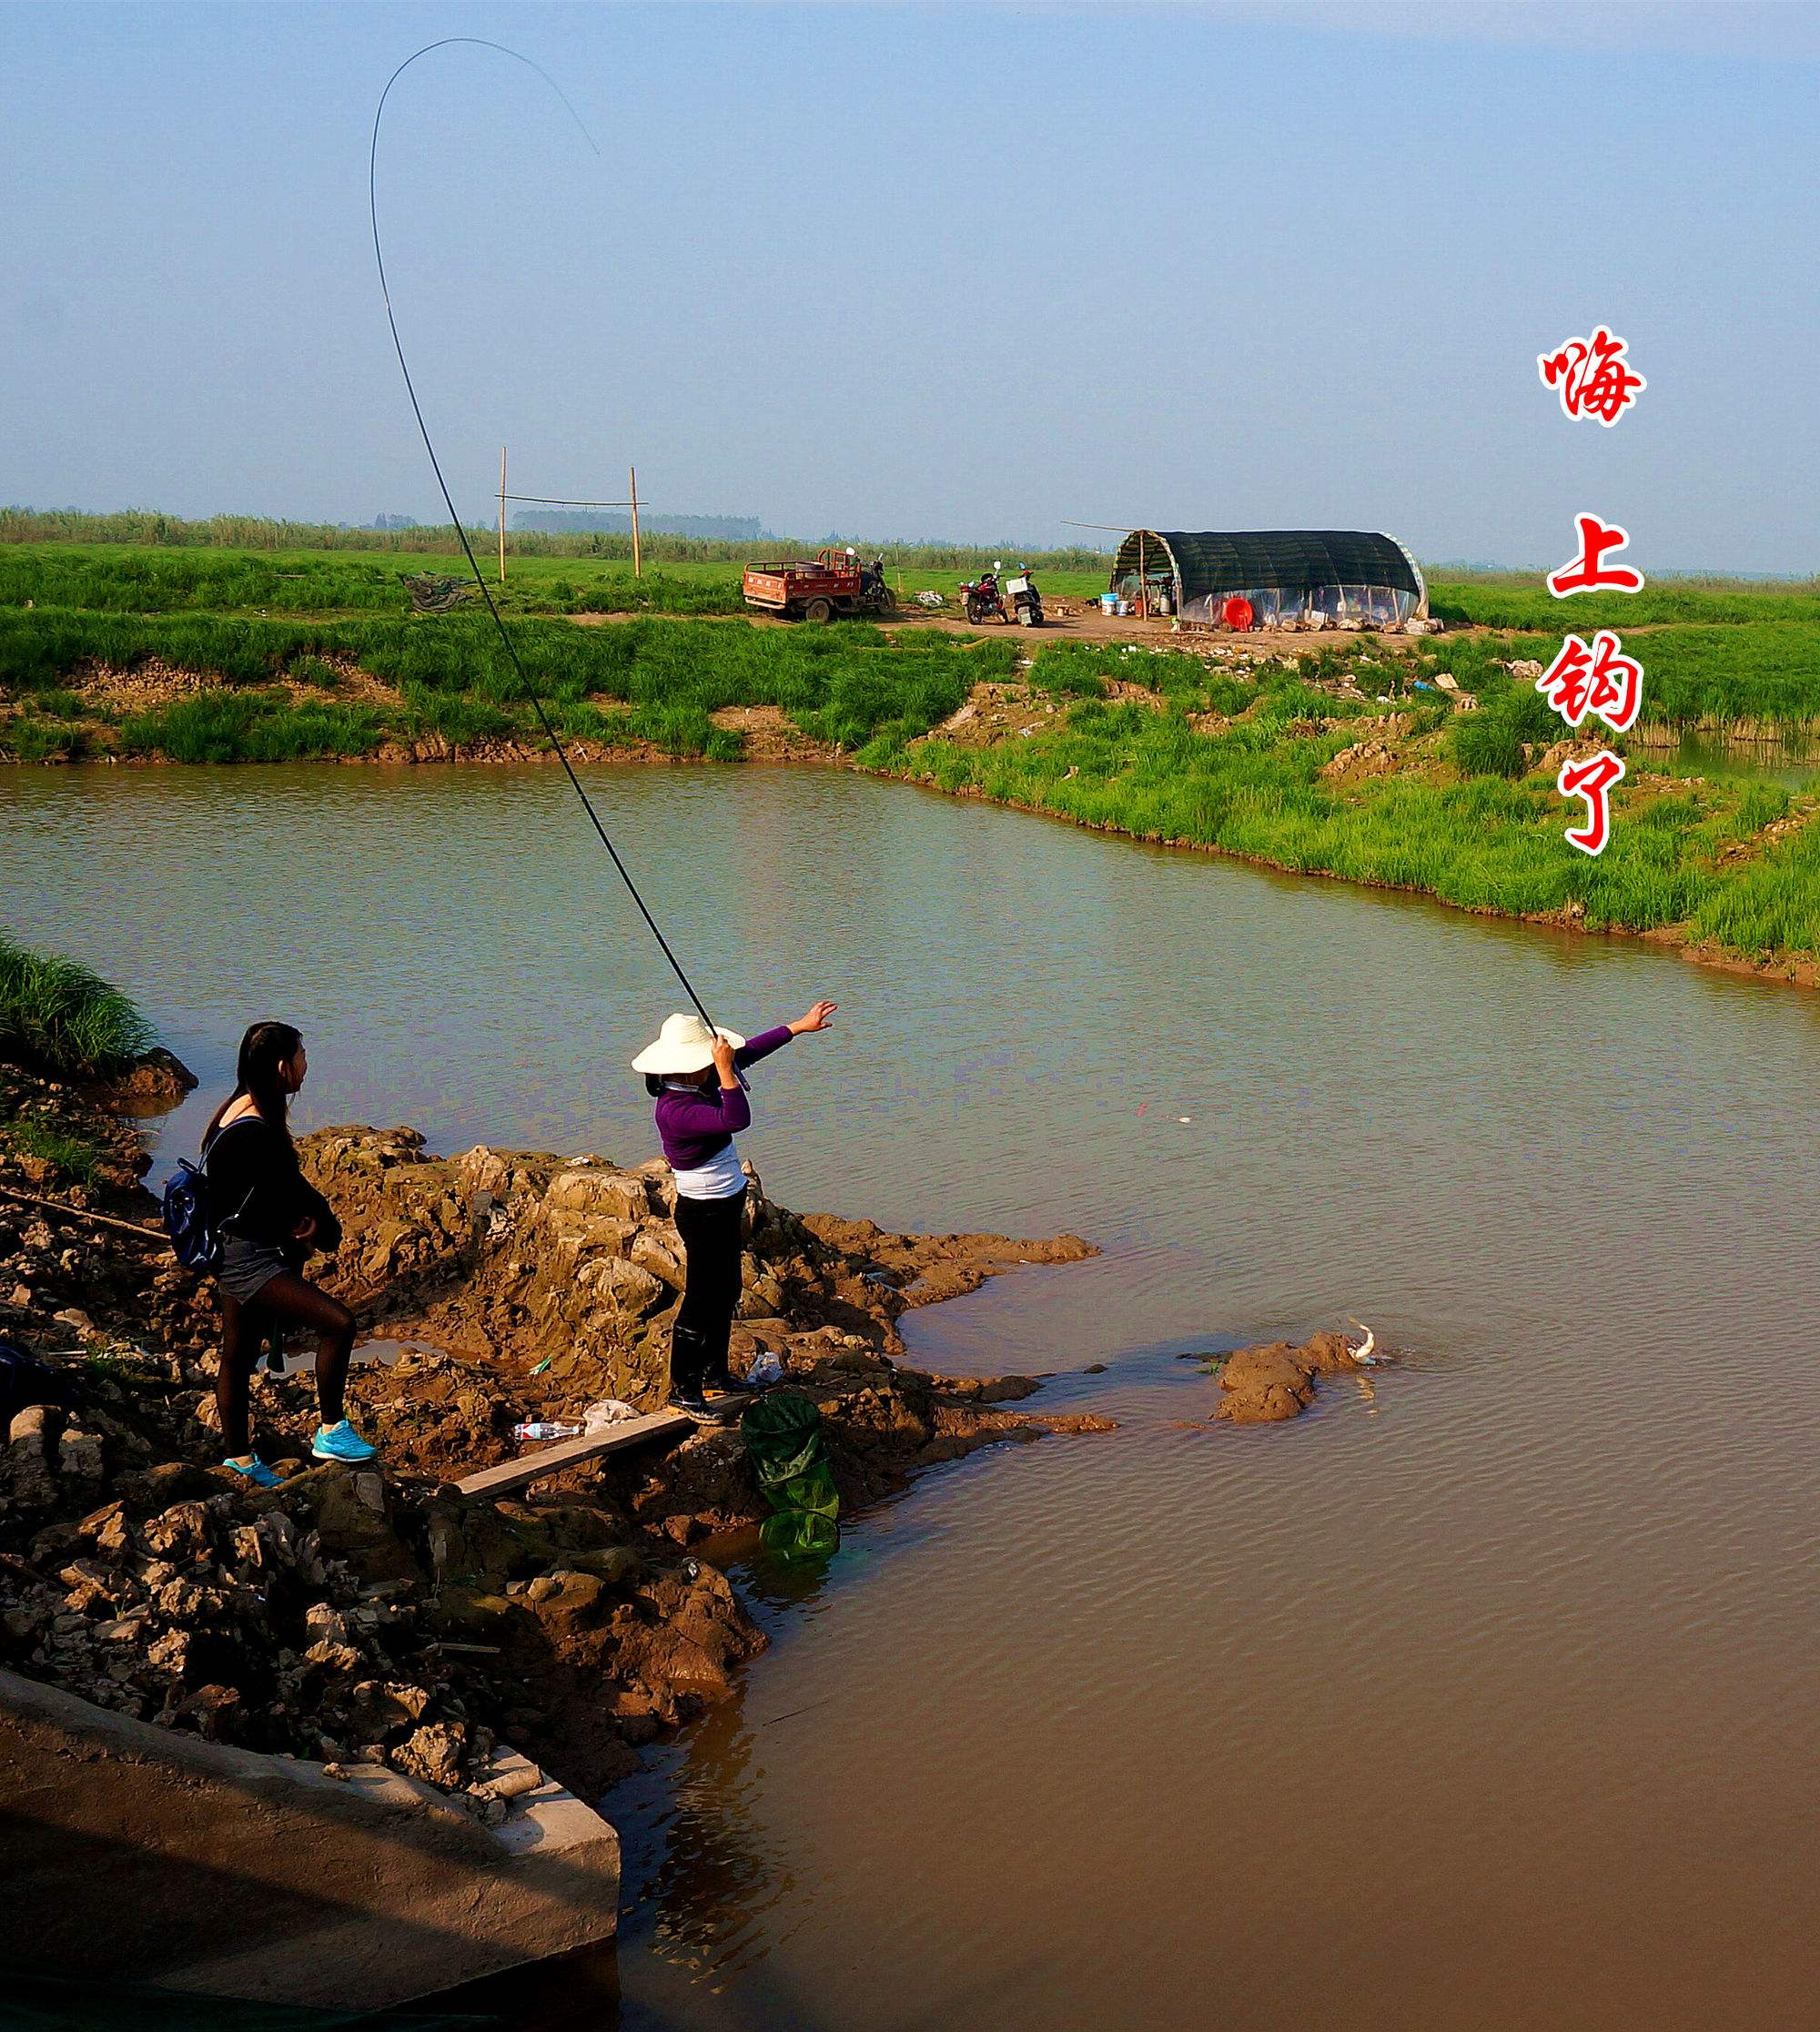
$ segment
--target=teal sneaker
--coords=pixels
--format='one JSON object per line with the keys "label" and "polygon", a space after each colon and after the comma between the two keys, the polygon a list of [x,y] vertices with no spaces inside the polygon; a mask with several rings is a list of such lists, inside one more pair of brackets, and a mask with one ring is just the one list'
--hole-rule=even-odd
{"label": "teal sneaker", "polygon": [[358,1435],[345,1419],[334,1425],[318,1427],[310,1451],[316,1459],[354,1464],[364,1463],[376,1458],[377,1449]]}
{"label": "teal sneaker", "polygon": [[229,1458],[224,1461],[223,1465],[253,1486],[266,1490],[276,1489],[282,1486],[280,1478],[262,1461],[254,1456],[243,1461]]}

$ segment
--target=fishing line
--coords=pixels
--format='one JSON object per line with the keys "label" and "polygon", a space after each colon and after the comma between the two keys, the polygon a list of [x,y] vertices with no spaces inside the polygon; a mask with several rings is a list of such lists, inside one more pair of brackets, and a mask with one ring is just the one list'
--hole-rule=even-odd
{"label": "fishing line", "polygon": [[389,326],[412,409],[440,489],[473,578],[520,683],[588,817],[657,944],[704,1023],[715,1029],[707,1009],[643,898],[581,783],[539,693],[528,675],[497,608],[452,500],[417,395],[390,300],[377,210],[377,154],[383,114],[391,89],[404,71],[421,57],[441,48],[463,44],[500,53],[526,66],[552,89],[598,157],[600,150],[576,110],[553,79],[536,62],[504,45],[478,37],[445,37],[421,48],[402,62],[389,77],[376,108],[369,150],[369,213],[375,257]]}

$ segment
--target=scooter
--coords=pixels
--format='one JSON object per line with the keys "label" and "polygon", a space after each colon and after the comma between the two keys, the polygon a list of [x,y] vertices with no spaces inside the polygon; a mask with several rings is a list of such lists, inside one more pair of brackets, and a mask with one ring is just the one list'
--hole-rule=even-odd
{"label": "scooter", "polygon": [[1000,568],[996,563],[991,571],[982,572],[976,581],[963,581],[960,588],[965,597],[966,620],[975,624],[995,619],[1004,623],[1009,619],[1000,590],[996,574]]}
{"label": "scooter", "polygon": [[1019,626],[1042,626],[1044,619],[1040,594],[1026,566],[1020,566],[1018,575],[1006,581],[1004,590],[1010,601],[1012,617]]}

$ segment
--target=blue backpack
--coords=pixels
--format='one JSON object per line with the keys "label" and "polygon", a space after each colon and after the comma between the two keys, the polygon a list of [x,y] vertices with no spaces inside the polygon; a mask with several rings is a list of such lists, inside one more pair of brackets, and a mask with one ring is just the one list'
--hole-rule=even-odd
{"label": "blue backpack", "polygon": [[218,1270],[223,1242],[218,1228],[214,1225],[205,1171],[187,1158],[179,1160],[177,1169],[164,1183],[162,1198],[163,1220],[178,1260],[185,1269],[209,1275]]}
{"label": "blue backpack", "polygon": [[184,1268],[207,1275],[218,1272],[222,1256],[222,1230],[213,1209],[206,1168],[209,1149],[222,1130],[204,1147],[202,1166],[180,1158],[177,1170],[166,1181],[161,1194],[164,1223],[178,1261]]}

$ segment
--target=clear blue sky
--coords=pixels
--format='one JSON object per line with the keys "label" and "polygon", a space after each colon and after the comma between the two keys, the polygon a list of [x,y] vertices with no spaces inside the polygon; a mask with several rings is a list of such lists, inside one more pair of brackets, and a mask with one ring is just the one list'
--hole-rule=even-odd
{"label": "clear blue sky", "polygon": [[[1362,526],[1392,530],[1425,557],[1551,565],[1566,558],[1576,509],[1627,523],[1645,570],[1820,571],[1820,11],[1811,6],[999,8],[453,5],[49,6],[0,7],[1,499],[30,505],[250,511],[334,521],[440,511],[389,348],[367,239],[366,149],[374,99],[392,66],[423,41],[463,32],[509,42],[553,73],[600,143],[598,159],[534,76],[486,51],[450,49],[415,65],[395,93],[380,157],[395,302],[460,505],[484,514],[503,439],[520,491],[619,497],[629,457],[655,511],[756,515],[784,531],[1059,541],[1065,519],[1194,527]],[[1535,377],[1534,354],[1603,318],[1624,335],[1651,387],[1616,430],[1568,423]]]}

